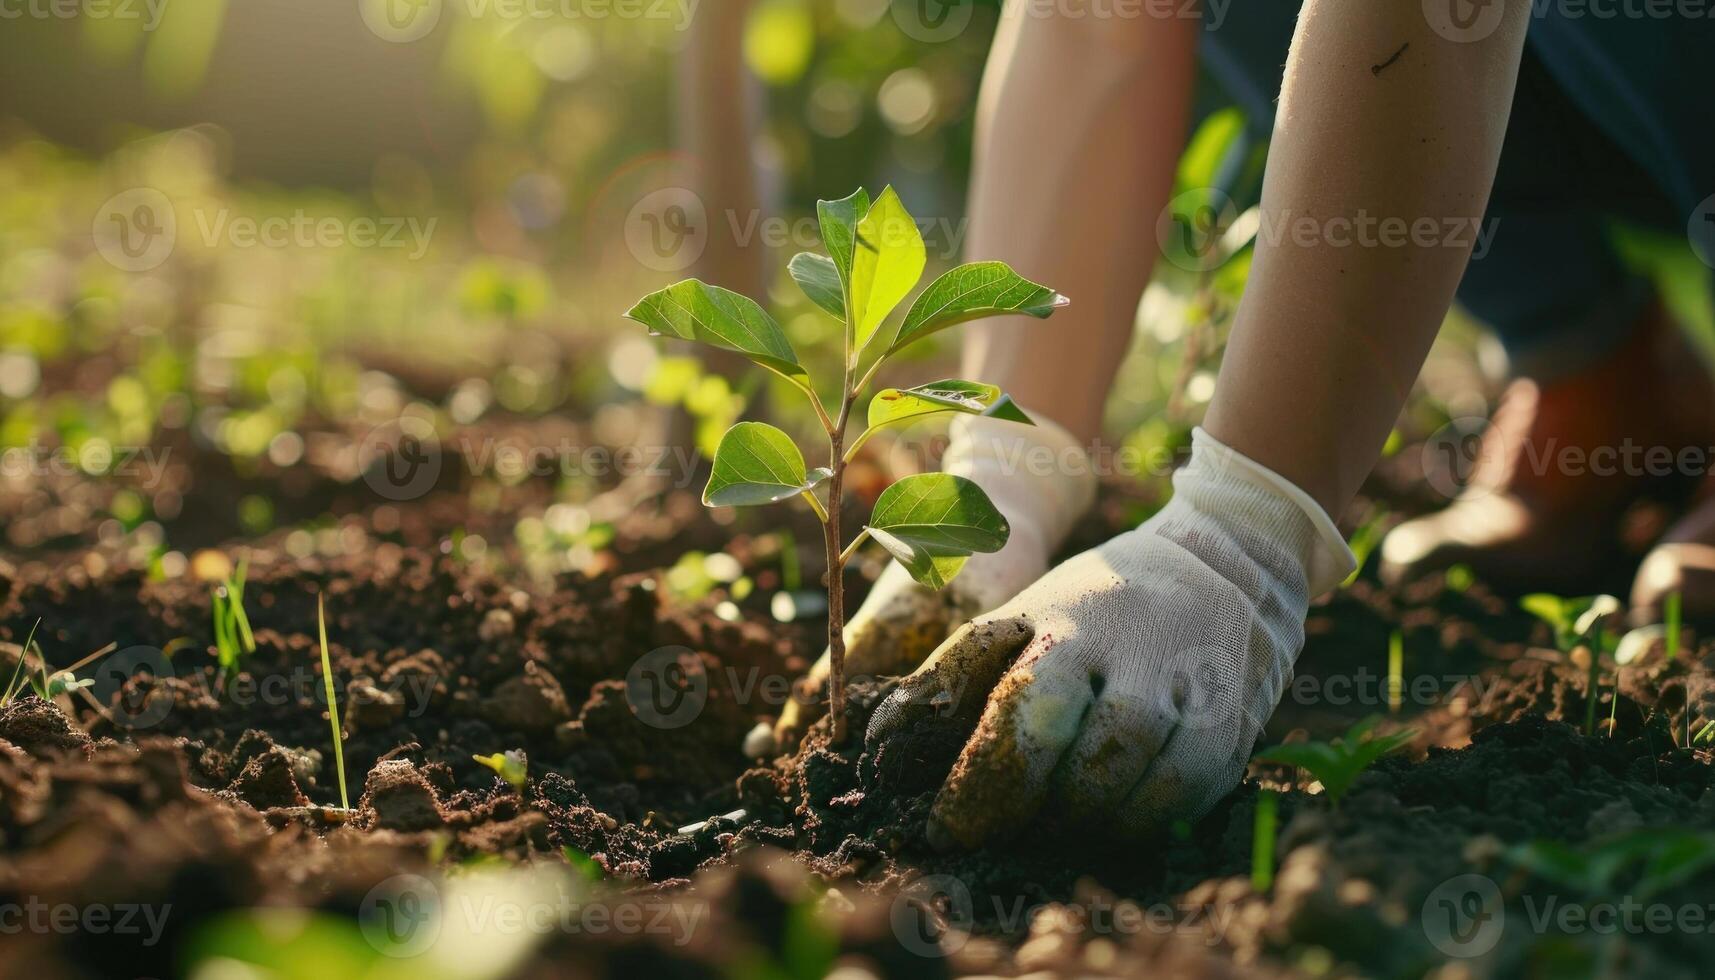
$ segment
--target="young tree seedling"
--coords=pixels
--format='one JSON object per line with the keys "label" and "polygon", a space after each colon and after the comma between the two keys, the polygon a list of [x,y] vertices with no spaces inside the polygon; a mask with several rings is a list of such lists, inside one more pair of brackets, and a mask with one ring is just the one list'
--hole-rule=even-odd
{"label": "young tree seedling", "polygon": [[1336,807],[1359,775],[1378,759],[1405,746],[1417,735],[1416,730],[1406,730],[1382,736],[1369,736],[1376,719],[1370,718],[1355,723],[1344,735],[1329,742],[1310,742],[1278,745],[1257,754],[1252,761],[1284,764],[1299,768],[1321,783],[1332,805]]}
{"label": "young tree seedling", "polygon": [[961,477],[939,473],[908,476],[881,492],[868,524],[847,543],[841,525],[845,468],[878,430],[942,413],[964,413],[1034,424],[998,387],[962,378],[879,392],[868,403],[863,432],[848,440],[848,429],[855,407],[884,363],[905,348],[951,326],[994,315],[1048,316],[1069,302],[1053,290],[1024,279],[1001,262],[980,262],[952,268],[922,291],[897,326],[886,325],[892,313],[918,283],[927,260],[919,228],[891,187],[873,201],[862,188],[844,200],[817,202],[825,254],[799,253],[787,270],[813,304],[843,323],[843,372],[831,409],[823,401],[783,330],[756,301],[692,278],[646,296],[625,315],[660,336],[689,340],[740,353],[775,374],[807,399],[827,438],[827,466],[810,469],[789,435],[772,425],[744,420],[730,427],[719,441],[702,501],[709,506],[756,506],[801,497],[822,524],[827,563],[830,700],[834,742],[845,738],[843,568],[866,539],[883,546],[921,585],[944,588],[973,554],[998,551],[1008,540],[1009,526],[980,487]]}

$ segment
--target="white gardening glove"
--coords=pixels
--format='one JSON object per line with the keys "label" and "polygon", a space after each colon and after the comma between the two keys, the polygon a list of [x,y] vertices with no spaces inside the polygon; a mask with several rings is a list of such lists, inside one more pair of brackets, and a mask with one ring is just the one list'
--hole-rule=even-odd
{"label": "white gardening glove", "polygon": [[[1004,603],[1040,577],[1078,518],[1093,504],[1097,481],[1086,450],[1065,429],[1033,411],[1034,426],[981,417],[961,416],[951,424],[949,445],[942,459],[942,471],[971,479],[985,491],[1011,527],[1007,545],[997,553],[973,555],[948,588],[936,591],[917,584],[900,564],[891,561],[845,628],[847,676],[896,676],[912,671],[961,624]],[[776,749],[790,748],[809,724],[826,713],[823,695],[831,666],[826,651],[797,686],[775,728]]]}
{"label": "white gardening glove", "polygon": [[874,714],[866,737],[871,748],[934,712],[953,714],[950,723],[979,721],[933,806],[929,834],[935,845],[973,847],[1015,834],[1043,811],[1133,838],[1153,832],[1175,818],[1199,816],[1240,781],[1256,739],[1292,675],[1309,599],[1341,582],[1355,563],[1328,515],[1295,485],[1198,430],[1190,463],[1174,476],[1175,494],[1166,507],[1142,526],[1061,565],[1009,603],[972,623],[939,648]]}

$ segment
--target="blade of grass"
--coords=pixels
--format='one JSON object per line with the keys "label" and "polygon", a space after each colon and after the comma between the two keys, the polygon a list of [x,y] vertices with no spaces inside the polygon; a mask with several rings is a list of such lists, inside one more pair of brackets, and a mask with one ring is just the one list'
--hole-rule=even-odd
{"label": "blade of grass", "polygon": [[1679,652],[1682,615],[1682,595],[1678,590],[1668,594],[1665,600],[1666,635],[1665,640],[1665,659],[1670,663],[1674,661]]}
{"label": "blade of grass", "polygon": [[318,630],[325,691],[327,699],[341,798],[342,809],[350,810],[343,759],[341,728],[339,721],[325,621],[325,608],[322,596],[318,595]]}
{"label": "blade of grass", "polygon": [[247,574],[248,557],[244,555],[240,559],[234,578],[228,581],[227,586],[231,601],[229,613],[236,625],[243,653],[248,654],[255,652],[255,639],[242,601]]}
{"label": "blade of grass", "polygon": [[39,616],[27,636],[25,644],[20,647],[19,658],[12,677],[8,683],[3,699],[0,699],[0,704],[5,704],[10,702],[22,686],[21,678],[28,676],[24,669],[30,647],[34,641],[34,636],[41,622]]}
{"label": "blade of grass", "polygon": [[1403,688],[1403,635],[1398,631],[1394,631],[1389,637],[1388,660],[1388,678],[1387,699],[1390,713],[1398,713],[1401,707]]}

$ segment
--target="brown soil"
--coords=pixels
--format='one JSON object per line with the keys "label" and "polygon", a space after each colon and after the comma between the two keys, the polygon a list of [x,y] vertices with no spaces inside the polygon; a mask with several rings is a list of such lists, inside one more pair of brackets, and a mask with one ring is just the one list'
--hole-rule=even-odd
{"label": "brown soil", "polygon": [[[350,511],[365,545],[339,557],[287,558],[274,534],[253,551],[245,599],[258,647],[235,680],[220,682],[212,654],[208,584],[32,553],[0,571],[0,635],[16,645],[40,616],[42,646],[60,667],[113,643],[116,651],[83,672],[96,686],[52,704],[24,696],[0,711],[0,906],[165,909],[156,937],[110,928],[23,928],[0,941],[0,976],[171,976],[235,951],[236,936],[265,909],[312,909],[366,961],[376,891],[418,874],[452,889],[500,866],[601,883],[586,904],[646,915],[696,914],[694,928],[553,928],[534,935],[500,974],[821,975],[837,963],[884,975],[999,973],[1420,976],[1447,967],[1488,975],[1707,975],[1715,956],[1707,935],[1681,929],[1624,933],[1530,928],[1530,902],[1621,898],[1572,891],[1503,860],[1507,847],[1545,837],[1579,844],[1637,828],[1715,830],[1710,751],[1675,747],[1689,705],[1697,725],[1715,714],[1715,648],[1626,668],[1616,709],[1609,679],[1597,704],[1603,731],[1584,736],[1585,675],[1546,652],[1547,632],[1479,585],[1460,593],[1435,580],[1392,592],[1366,578],[1313,611],[1298,675],[1266,739],[1328,738],[1368,714],[1420,731],[1410,752],[1377,763],[1336,808],[1284,768],[1263,767],[1206,815],[1145,846],[1116,844],[1064,827],[1033,827],[1013,844],[975,854],[939,853],[923,838],[926,812],[975,719],[969,712],[927,713],[885,744],[830,746],[824,719],[794,754],[761,765],[742,756],[744,735],[780,709],[769,682],[795,677],[815,650],[819,623],[776,624],[765,611],[780,572],[744,529],[715,525],[675,489],[639,500],[601,572],[536,582],[439,553],[435,538],[479,519],[435,494],[411,508],[420,531],[374,527],[375,505]],[[1502,890],[1507,926],[1499,940],[1468,961],[1438,948],[1430,921],[1438,886],[1475,872]],[[656,569],[691,545],[730,548],[762,588],[717,615],[724,591],[694,603],[672,599]],[[1251,888],[1252,834],[1261,786],[1279,792],[1278,875],[1268,891]],[[351,811],[343,811],[315,634],[317,596],[325,599]],[[1410,692],[1395,715],[1381,695],[1388,635],[1403,634]],[[1710,893],[1715,866],[1684,863],[1694,872],[1655,897],[1678,908]],[[514,750],[528,757],[523,795],[471,757]],[[854,683],[848,721],[858,733],[892,682]],[[1120,525],[1118,495],[1079,533],[1084,544]],[[675,728],[673,697],[689,684],[702,707]],[[17,647],[0,646],[0,671],[9,676]]]}

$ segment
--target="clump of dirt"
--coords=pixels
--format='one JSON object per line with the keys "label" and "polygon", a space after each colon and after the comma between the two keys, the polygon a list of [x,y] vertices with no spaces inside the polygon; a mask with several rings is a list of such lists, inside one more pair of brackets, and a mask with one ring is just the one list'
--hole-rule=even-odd
{"label": "clump of dirt", "polygon": [[0,710],[0,738],[30,753],[71,749],[87,749],[91,743],[89,735],[75,728],[56,706],[34,695],[27,695],[16,698]]}

